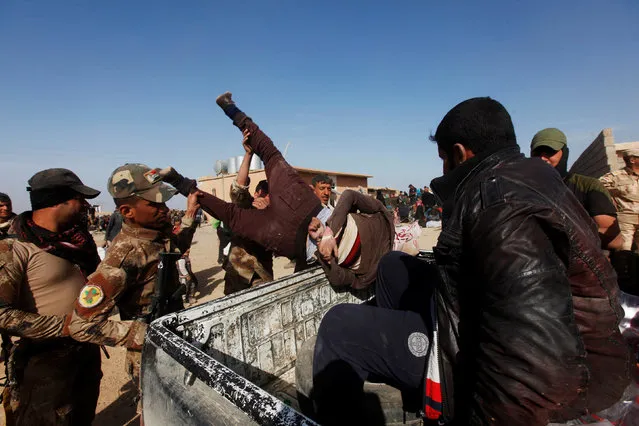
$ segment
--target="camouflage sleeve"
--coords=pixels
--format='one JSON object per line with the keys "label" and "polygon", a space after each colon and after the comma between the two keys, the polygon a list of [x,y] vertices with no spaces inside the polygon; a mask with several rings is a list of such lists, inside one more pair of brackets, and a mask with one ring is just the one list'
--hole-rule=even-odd
{"label": "camouflage sleeve", "polygon": [[127,274],[124,265],[125,259],[128,253],[113,248],[108,251],[105,258],[96,271],[89,278],[76,301],[73,316],[69,325],[69,333],[75,340],[110,346],[122,346],[136,350],[141,350],[146,330],[146,324],[139,321],[128,321],[108,320],[120,296],[126,288],[128,274],[134,274],[131,269]]}
{"label": "camouflage sleeve", "polygon": [[195,221],[191,218],[185,216],[182,220],[182,224],[179,232],[176,236],[171,238],[175,238],[175,243],[181,253],[185,253],[186,251],[190,249],[197,225]]}
{"label": "camouflage sleeve", "polygon": [[23,311],[13,307],[18,298],[20,286],[23,280],[25,272],[26,258],[22,258],[19,253],[15,253],[12,240],[2,240],[0,244],[0,331],[11,335],[35,339],[41,339],[59,337],[65,335],[65,322],[68,318],[64,316],[42,315]]}
{"label": "camouflage sleeve", "polygon": [[249,186],[243,186],[238,184],[236,180],[234,180],[231,186],[230,190],[230,194],[231,202],[242,208],[250,208],[252,204],[252,198],[249,191]]}
{"label": "camouflage sleeve", "polygon": [[613,174],[611,173],[607,173],[600,178],[600,181],[606,189],[610,190],[615,187],[615,179]]}

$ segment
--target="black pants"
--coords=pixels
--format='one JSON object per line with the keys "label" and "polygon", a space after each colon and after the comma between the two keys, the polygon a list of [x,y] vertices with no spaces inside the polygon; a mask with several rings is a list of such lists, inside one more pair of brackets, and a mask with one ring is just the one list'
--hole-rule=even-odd
{"label": "black pants", "polygon": [[317,408],[318,420],[323,424],[359,424],[364,420],[363,405],[364,401],[363,384],[366,380],[385,383],[402,390],[403,395],[421,396],[424,379],[427,352],[432,331],[430,311],[430,299],[438,273],[436,268],[415,257],[399,252],[391,252],[380,259],[376,287],[377,306],[349,304],[337,305],[328,311],[320,324],[316,344],[313,363],[313,392],[311,396]]}
{"label": "black pants", "polygon": [[27,349],[27,352],[16,360],[17,368],[17,385],[5,388],[3,401],[7,425],[24,426],[38,425],[43,426],[89,426],[93,421],[98,400],[100,381],[102,376],[100,351],[97,345],[71,341],[67,338],[68,343],[59,343],[55,341]]}

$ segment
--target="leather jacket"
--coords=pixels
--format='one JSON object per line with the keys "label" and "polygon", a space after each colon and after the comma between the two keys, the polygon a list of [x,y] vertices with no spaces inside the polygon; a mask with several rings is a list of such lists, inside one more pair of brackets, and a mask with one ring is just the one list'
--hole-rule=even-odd
{"label": "leather jacket", "polygon": [[601,250],[596,226],[554,169],[539,159],[527,159],[514,147],[499,151],[485,158],[470,159],[446,175],[433,181],[431,186],[444,203],[444,224],[434,253],[442,279],[436,294],[443,421],[458,425],[545,425],[551,421],[563,421],[607,408],[618,401],[629,382],[630,352],[617,327],[624,314],[618,300],[618,289],[615,272]]}

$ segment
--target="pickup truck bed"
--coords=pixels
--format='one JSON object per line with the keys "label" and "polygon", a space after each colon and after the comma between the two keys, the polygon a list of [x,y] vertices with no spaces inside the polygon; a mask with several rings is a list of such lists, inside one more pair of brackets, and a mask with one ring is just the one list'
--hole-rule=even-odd
{"label": "pickup truck bed", "polygon": [[147,426],[174,424],[197,425],[205,424],[222,425],[315,425],[312,421],[298,411],[295,383],[295,364],[297,351],[305,340],[315,335],[322,317],[329,308],[340,303],[360,303],[371,296],[367,293],[355,295],[348,292],[336,292],[329,284],[321,268],[316,267],[256,288],[250,289],[158,319],[152,323],[147,333],[142,362],[142,379],[144,420]]}

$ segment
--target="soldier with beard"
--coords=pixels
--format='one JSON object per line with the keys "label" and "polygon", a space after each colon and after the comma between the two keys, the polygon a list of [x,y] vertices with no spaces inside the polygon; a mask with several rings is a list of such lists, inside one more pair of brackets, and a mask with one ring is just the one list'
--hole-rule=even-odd
{"label": "soldier with beard", "polygon": [[[69,327],[71,335],[75,340],[110,346],[122,346],[127,347],[126,368],[136,387],[139,388],[141,352],[148,323],[153,319],[155,302],[157,294],[157,277],[161,253],[184,253],[189,249],[195,230],[195,216],[199,207],[195,193],[188,197],[187,207],[180,232],[174,236],[166,203],[175,193],[173,189],[158,181],[156,172],[143,164],[127,164],[116,169],[107,182],[107,186],[124,221],[120,232],[113,241],[104,259],[79,293]],[[167,296],[165,314],[183,309],[177,268],[169,268],[173,271],[163,292]],[[117,305],[121,321],[108,320]]]}
{"label": "soldier with beard", "polygon": [[[8,356],[6,365],[8,382],[3,393],[3,404],[8,425],[89,425],[93,420],[97,403],[101,373],[99,348],[95,345],[77,342],[68,337],[74,302],[88,275],[94,272],[99,262],[96,246],[84,221],[89,205],[86,200],[97,197],[100,192],[84,185],[76,174],[66,169],[48,169],[37,173],[28,181],[32,210],[15,217],[8,237],[0,241],[0,330],[3,334],[3,348]],[[16,343],[10,344],[9,336],[19,337]]]}

